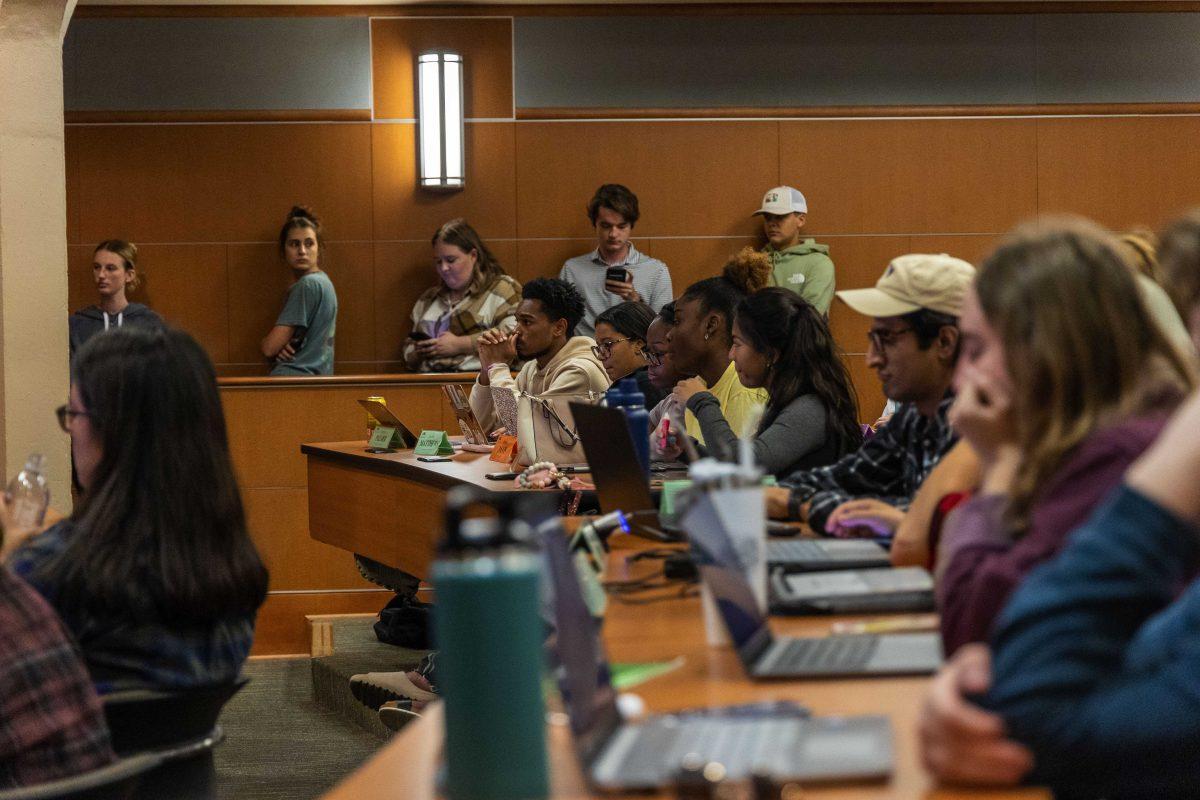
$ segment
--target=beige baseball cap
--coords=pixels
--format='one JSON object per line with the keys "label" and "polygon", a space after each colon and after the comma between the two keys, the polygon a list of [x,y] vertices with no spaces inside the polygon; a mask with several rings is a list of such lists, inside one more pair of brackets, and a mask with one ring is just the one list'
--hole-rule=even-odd
{"label": "beige baseball cap", "polygon": [[786,215],[792,213],[807,213],[807,206],[806,199],[800,191],[788,186],[780,186],[769,190],[765,193],[762,203],[762,207],[751,216],[755,216],[768,213],[776,215]]}
{"label": "beige baseball cap", "polygon": [[923,308],[957,317],[960,313],[965,292],[975,277],[976,270],[969,262],[944,254],[910,254],[898,257],[891,261],[873,288],[837,291],[836,295],[857,312],[872,317],[892,317],[911,313]]}

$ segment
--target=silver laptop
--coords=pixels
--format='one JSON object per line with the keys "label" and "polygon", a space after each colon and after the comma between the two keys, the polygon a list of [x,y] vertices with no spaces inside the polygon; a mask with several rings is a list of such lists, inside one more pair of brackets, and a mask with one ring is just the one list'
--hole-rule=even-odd
{"label": "silver laptop", "polygon": [[771,574],[769,606],[771,613],[797,615],[852,613],[923,612],[934,610],[935,605],[933,581],[928,571],[919,567],[834,571],[790,575],[778,570]]}
{"label": "silver laptop", "polygon": [[711,593],[747,674],[756,679],[796,678],[820,678],[933,673],[940,666],[942,659],[940,636],[934,633],[836,636],[817,638],[775,638],[736,559],[736,553],[726,535],[715,531],[713,540],[703,547],[693,539],[692,552],[698,564],[701,578]]}
{"label": "silver laptop", "polygon": [[769,569],[782,571],[786,573],[875,568],[890,566],[888,551],[875,541],[848,539],[768,539],[767,552]]}
{"label": "silver laptop", "polygon": [[892,772],[893,748],[890,722],[886,717],[810,718],[802,707],[787,702],[695,710],[667,715],[652,715],[633,723],[621,719],[595,622],[587,610],[563,535],[553,531],[545,538],[555,630],[551,651],[578,755],[590,786],[606,791],[649,790],[671,785],[684,761],[721,762],[729,778],[738,780],[765,768],[774,778],[810,782],[882,780]]}

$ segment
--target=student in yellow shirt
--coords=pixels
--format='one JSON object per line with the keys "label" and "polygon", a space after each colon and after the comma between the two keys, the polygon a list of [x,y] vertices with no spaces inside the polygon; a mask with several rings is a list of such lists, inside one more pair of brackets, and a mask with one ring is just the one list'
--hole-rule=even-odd
{"label": "student in yellow shirt", "polygon": [[[668,334],[667,346],[671,359],[679,372],[697,376],[680,381],[674,393],[682,408],[691,394],[707,390],[718,400],[722,413],[734,432],[741,436],[758,408],[766,403],[768,396],[764,389],[748,389],[741,384],[730,356],[732,344],[732,326],[736,307],[745,296],[767,286],[771,278],[770,259],[746,247],[725,265],[721,276],[705,279],[691,285],[675,303],[675,323]],[[699,424],[690,411],[685,414],[686,433],[701,444],[705,442]]]}

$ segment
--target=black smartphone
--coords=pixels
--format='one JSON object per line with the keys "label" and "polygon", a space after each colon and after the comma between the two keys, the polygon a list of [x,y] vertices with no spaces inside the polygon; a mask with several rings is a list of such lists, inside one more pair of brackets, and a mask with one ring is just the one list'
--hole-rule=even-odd
{"label": "black smartphone", "polygon": [[414,341],[422,341],[431,339],[432,337],[426,332],[418,330],[413,330],[408,337]]}
{"label": "black smartphone", "polygon": [[490,472],[485,474],[485,478],[492,480],[512,480],[518,477],[519,473],[513,472]]}
{"label": "black smartphone", "polygon": [[606,270],[606,281],[612,281],[620,283],[628,282],[631,278],[629,271],[623,267],[608,267]]}
{"label": "black smartphone", "polygon": [[293,329],[293,334],[289,341],[289,345],[292,347],[293,351],[299,351],[303,345],[307,331],[306,326],[295,326]]}
{"label": "black smartphone", "polygon": [[453,457],[425,456],[418,456],[417,460],[421,462],[431,463],[440,462],[449,462],[453,461]]}

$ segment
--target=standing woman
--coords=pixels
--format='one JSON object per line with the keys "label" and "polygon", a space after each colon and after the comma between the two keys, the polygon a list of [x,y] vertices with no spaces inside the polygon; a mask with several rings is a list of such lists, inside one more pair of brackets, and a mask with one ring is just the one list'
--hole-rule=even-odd
{"label": "standing woman", "polygon": [[[751,294],[739,303],[734,321],[730,354],[743,387],[766,389],[769,397],[753,446],[756,462],[768,473],[778,475],[827,465],[858,448],[862,440],[856,396],[848,373],[822,314],[792,290],[772,287]],[[691,395],[686,407],[696,416],[710,452],[735,454],[738,437],[726,420],[715,397],[705,390]]]}
{"label": "standing woman", "polygon": [[70,436],[72,456],[82,494],[70,517],[31,537],[9,530],[0,552],[12,568],[52,605],[79,646],[92,679],[101,693],[128,688],[178,689],[227,683],[236,679],[252,645],[256,612],[266,596],[268,575],[249,534],[231,462],[224,419],[212,364],[199,345],[182,330],[148,331],[128,327],[94,338],[75,355],[68,402],[57,411],[60,424]]}
{"label": "standing woman", "polygon": [[402,349],[408,369],[423,372],[449,372],[478,371],[480,363],[476,350],[476,341],[483,332],[497,328],[507,333],[515,328],[515,310],[521,299],[521,285],[506,273],[475,230],[462,218],[448,221],[436,231],[432,239],[433,261],[438,283],[428,289],[418,298],[411,312],[412,330]]}
{"label": "standing woman", "polygon": [[284,307],[271,330],[261,342],[261,352],[272,366],[271,376],[306,375],[333,375],[335,330],[338,306],[335,289],[327,274],[320,269],[325,243],[321,225],[315,214],[305,206],[294,206],[279,232],[279,252],[291,270],[294,282],[288,290]]}
{"label": "standing woman", "polygon": [[163,321],[158,314],[143,304],[130,302],[126,297],[140,285],[141,276],[137,269],[137,249],[134,244],[118,239],[109,239],[98,244],[94,251],[92,270],[98,296],[98,304],[77,311],[69,317],[69,341],[71,354],[75,353],[84,343],[97,333],[127,325],[155,329],[163,327]]}

